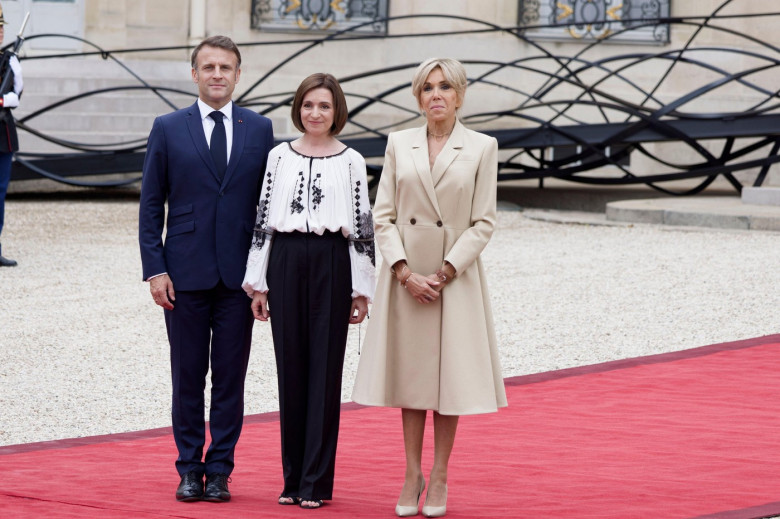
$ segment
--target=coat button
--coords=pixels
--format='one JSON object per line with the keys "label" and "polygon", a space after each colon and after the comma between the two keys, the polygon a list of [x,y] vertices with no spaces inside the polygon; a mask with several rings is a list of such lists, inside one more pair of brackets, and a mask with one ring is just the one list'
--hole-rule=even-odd
{"label": "coat button", "polygon": [[416,224],[416,220],[415,218],[411,218],[410,221],[411,224],[414,225]]}
{"label": "coat button", "polygon": [[436,222],[436,224],[438,227],[442,227],[443,223],[443,222],[439,220],[439,221]]}

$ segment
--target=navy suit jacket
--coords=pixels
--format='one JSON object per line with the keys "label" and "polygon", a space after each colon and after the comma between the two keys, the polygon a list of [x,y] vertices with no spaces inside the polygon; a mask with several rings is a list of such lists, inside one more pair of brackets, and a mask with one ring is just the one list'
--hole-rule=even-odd
{"label": "navy suit jacket", "polygon": [[[196,103],[191,106],[156,118],[149,137],[144,164],[139,216],[139,238],[144,280],[165,272],[169,274],[175,290],[203,290],[213,288],[221,278],[226,287],[239,290],[243,280],[256,217],[259,192],[268,153],[273,147],[273,133],[270,119],[233,104],[233,139],[230,159],[222,183],[218,178],[205,136],[198,107]],[[168,226],[164,243],[162,239],[164,223]],[[166,200],[168,205],[167,222],[165,207]]]}

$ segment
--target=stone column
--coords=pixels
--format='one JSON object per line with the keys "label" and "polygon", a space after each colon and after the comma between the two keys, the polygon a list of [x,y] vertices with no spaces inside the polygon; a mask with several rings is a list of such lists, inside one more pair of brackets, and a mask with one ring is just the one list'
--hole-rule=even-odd
{"label": "stone column", "polygon": [[206,0],[190,0],[190,23],[189,38],[190,44],[196,44],[205,38],[206,32]]}

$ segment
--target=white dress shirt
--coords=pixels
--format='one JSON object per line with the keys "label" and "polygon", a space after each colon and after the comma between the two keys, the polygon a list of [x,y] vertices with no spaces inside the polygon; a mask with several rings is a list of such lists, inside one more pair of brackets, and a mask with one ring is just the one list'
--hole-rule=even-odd
{"label": "white dress shirt", "polygon": [[[229,163],[232,147],[233,134],[232,107],[233,103],[231,99],[226,105],[218,110],[224,114],[223,121],[225,127],[227,150],[227,163]],[[210,147],[211,135],[216,124],[213,119],[208,116],[215,110],[204,102],[199,98],[197,102],[199,108],[206,140]]]}

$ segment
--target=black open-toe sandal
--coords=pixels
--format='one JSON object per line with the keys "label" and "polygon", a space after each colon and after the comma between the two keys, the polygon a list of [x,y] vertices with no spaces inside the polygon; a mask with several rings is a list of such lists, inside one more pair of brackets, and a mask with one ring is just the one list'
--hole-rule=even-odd
{"label": "black open-toe sandal", "polygon": [[278,499],[278,504],[281,505],[299,505],[302,501],[300,497],[293,497],[280,495]]}
{"label": "black open-toe sandal", "polygon": [[323,500],[317,499],[302,499],[300,502],[300,507],[304,509],[317,509],[323,506],[324,504]]}

